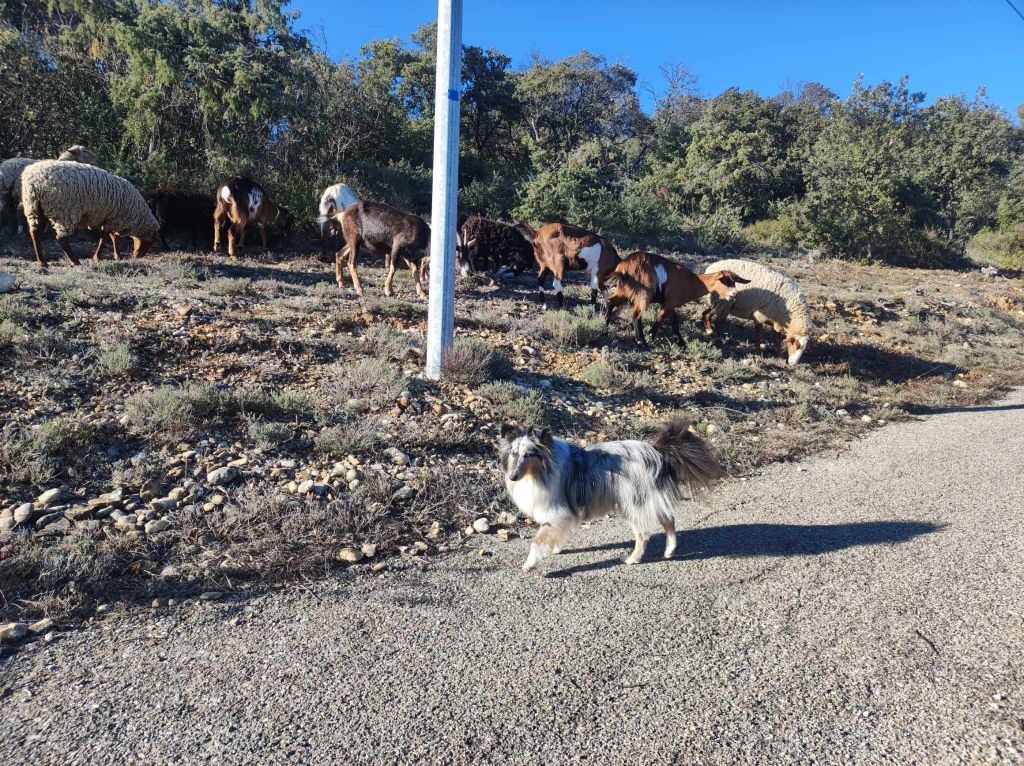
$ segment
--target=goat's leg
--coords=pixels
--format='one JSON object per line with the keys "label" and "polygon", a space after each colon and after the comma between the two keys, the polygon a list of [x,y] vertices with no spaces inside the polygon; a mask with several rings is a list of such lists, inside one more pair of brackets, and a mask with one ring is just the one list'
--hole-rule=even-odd
{"label": "goat's leg", "polygon": [[[416,282],[416,297],[426,301],[427,295],[423,290],[423,285],[420,284],[420,266],[414,261],[408,261],[409,265],[409,271],[413,274],[413,278]],[[420,261],[421,264],[426,260],[428,256],[424,256]]]}
{"label": "goat's leg", "polygon": [[218,252],[220,247],[221,223],[221,219],[215,216],[213,224],[214,225],[213,238],[213,251]]}
{"label": "goat's leg", "polygon": [[613,295],[608,299],[605,317],[605,321],[606,331],[618,307],[627,302],[627,299],[623,296]]}
{"label": "goat's leg", "polygon": [[596,268],[595,271],[590,274],[590,281],[591,303],[595,313],[600,314],[600,308],[598,302],[598,295],[600,291],[600,287]]}
{"label": "goat's leg", "polygon": [[120,260],[121,257],[118,245],[118,241],[117,234],[111,232],[109,236],[110,238],[114,260]]}
{"label": "goat's leg", "polygon": [[335,271],[336,281],[339,288],[344,288],[344,280],[342,263],[349,249],[347,245],[343,244],[335,254]]}
{"label": "goat's leg", "polygon": [[430,260],[429,255],[423,255],[420,260],[418,268],[415,272],[416,276],[416,286],[417,294],[420,298],[425,300],[427,296],[426,292],[423,290],[422,283],[426,281],[427,274],[429,267]]}
{"label": "goat's leg", "polygon": [[230,223],[227,228],[227,249],[229,258],[233,259],[235,256],[235,223]]}
{"label": "goat's leg", "polygon": [[43,229],[41,228],[32,228],[30,227],[28,232],[36,262],[41,267],[45,268],[46,264],[42,255],[41,240]]}
{"label": "goat's leg", "polygon": [[244,255],[245,251],[245,240],[247,232],[248,221],[238,223],[238,232],[236,236],[236,242],[238,246],[239,253]]}
{"label": "goat's leg", "polygon": [[265,253],[269,255],[271,250],[268,248],[267,239],[266,227],[265,223],[261,222],[257,224],[261,238],[261,242]]}
{"label": "goat's leg", "polygon": [[545,302],[545,283],[547,276],[551,273],[550,270],[542,266],[538,274],[537,281],[537,287],[540,300],[543,305]]}
{"label": "goat's leg", "polygon": [[562,281],[564,276],[564,269],[559,266],[553,269],[552,270],[553,279],[552,280],[552,288],[556,294],[557,302],[559,310],[565,309],[565,301],[563,291],[563,285]]}
{"label": "goat's leg", "polygon": [[670,313],[672,328],[678,341],[681,346],[685,345],[685,341],[681,333],[679,323],[678,314],[673,308]]}
{"label": "goat's leg", "polygon": [[394,296],[393,282],[397,266],[398,257],[397,248],[393,248],[386,260],[386,267],[387,271],[384,286],[384,292],[385,296],[392,297]]}
{"label": "goat's leg", "polygon": [[642,316],[644,309],[640,308],[634,307],[632,320],[634,329],[635,338],[638,345],[642,348],[647,348],[648,345],[644,337],[642,325]]}
{"label": "goat's leg", "polygon": [[714,330],[712,320],[716,318],[716,309],[714,304],[702,313],[702,320],[705,333],[706,336],[710,336],[714,335]]}
{"label": "goat's leg", "polygon": [[356,255],[358,247],[354,244],[347,247],[348,251],[347,264],[349,273],[351,277],[354,289],[359,296],[363,296],[363,291],[359,277],[355,267]]}
{"label": "goat's leg", "polygon": [[73,266],[79,266],[79,260],[74,255],[71,250],[68,236],[58,236],[57,241],[61,248],[64,254]]}

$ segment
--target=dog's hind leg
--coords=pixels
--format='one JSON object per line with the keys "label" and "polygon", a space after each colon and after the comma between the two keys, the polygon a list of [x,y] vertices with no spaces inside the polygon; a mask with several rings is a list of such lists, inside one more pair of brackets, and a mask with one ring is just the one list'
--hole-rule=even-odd
{"label": "dog's hind leg", "polygon": [[674,522],[671,516],[663,515],[659,515],[659,521],[664,530],[666,538],[664,557],[666,559],[672,558],[677,545],[677,539]]}
{"label": "dog's hind leg", "polygon": [[529,555],[522,568],[524,572],[533,571],[542,559],[560,552],[569,531],[569,524],[544,524],[540,529],[531,543]]}
{"label": "dog's hind leg", "polygon": [[635,545],[633,551],[625,560],[626,565],[632,565],[640,563],[643,557],[648,539],[648,535],[646,534],[637,527],[633,527],[633,531],[635,539]]}

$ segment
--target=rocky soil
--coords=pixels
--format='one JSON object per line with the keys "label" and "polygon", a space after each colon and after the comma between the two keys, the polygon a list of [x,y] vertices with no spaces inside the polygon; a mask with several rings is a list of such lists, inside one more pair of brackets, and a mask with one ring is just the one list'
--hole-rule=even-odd
{"label": "rocky soil", "polygon": [[[568,312],[542,311],[528,275],[497,280],[478,275],[458,282],[457,347],[439,384],[422,378],[426,310],[405,274],[395,282],[400,298],[383,298],[380,261],[364,262],[365,299],[335,286],[330,266],[305,252],[252,253],[235,263],[197,252],[162,252],[143,260],[70,267],[56,259],[46,272],[31,266],[24,241],[0,239],[0,270],[17,278],[0,303],[0,616],[13,620],[0,631],[3,641],[52,630],[53,623],[132,603],[166,604],[177,599],[320,576],[335,566],[378,572],[394,561],[473,545],[479,535],[515,536],[522,532],[493,463],[493,444],[501,421],[544,423],[579,442],[647,435],[669,414],[686,413],[740,478],[773,461],[793,460],[918,413],[978,403],[1024,380],[1024,292],[1019,281],[993,274],[903,270],[807,259],[770,259],[808,290],[819,335],[800,366],[789,369],[775,353],[753,349],[750,326],[733,322],[727,341],[715,346],[701,338],[693,306],[683,348],[662,340],[648,353],[637,352],[624,322],[609,332],[582,305]],[[586,295],[581,283],[568,291],[576,303]]]}

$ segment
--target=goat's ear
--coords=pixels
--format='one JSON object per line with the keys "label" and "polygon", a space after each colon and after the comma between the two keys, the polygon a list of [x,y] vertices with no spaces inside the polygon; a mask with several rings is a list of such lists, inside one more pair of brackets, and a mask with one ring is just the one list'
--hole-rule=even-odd
{"label": "goat's ear", "polygon": [[743,278],[733,272],[730,272],[733,278],[737,283],[742,284],[750,284],[751,280]]}
{"label": "goat's ear", "polygon": [[506,442],[513,442],[518,435],[519,429],[515,424],[509,423],[501,425],[501,439]]}
{"label": "goat's ear", "polygon": [[465,247],[468,248],[472,247],[476,242],[477,240],[477,236],[465,243]]}

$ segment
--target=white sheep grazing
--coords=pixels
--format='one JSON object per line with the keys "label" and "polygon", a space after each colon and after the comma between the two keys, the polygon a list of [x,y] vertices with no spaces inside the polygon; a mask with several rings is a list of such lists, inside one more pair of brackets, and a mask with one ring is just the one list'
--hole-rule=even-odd
{"label": "white sheep grazing", "polygon": [[3,161],[0,165],[0,219],[1,221],[8,207],[16,209],[20,199],[21,175],[25,168],[38,161],[34,159],[21,157],[15,157]]}
{"label": "white sheep grazing", "polygon": [[349,185],[342,183],[337,183],[325,189],[320,197],[318,207],[319,215],[317,220],[320,226],[323,249],[326,249],[326,240],[328,232],[328,224],[340,213],[350,206],[361,201],[358,195]]}
{"label": "white sheep grazing", "polygon": [[711,307],[703,313],[705,332],[709,335],[715,334],[722,326],[726,317],[731,315],[755,321],[755,341],[760,348],[763,335],[763,325],[767,324],[783,336],[789,365],[797,364],[808,346],[812,329],[809,303],[806,295],[794,280],[761,264],[738,259],[727,259],[713,263],[706,268],[705,273],[729,270],[750,281],[750,284],[738,284],[735,297],[732,301],[724,301],[711,294]]}
{"label": "white sheep grazing", "polygon": [[64,161],[73,161],[96,166],[100,166],[99,158],[90,150],[86,147],[81,145],[74,145],[62,153],[57,159]]}
{"label": "white sheep grazing", "polygon": [[98,260],[107,235],[111,235],[117,259],[116,235],[131,236],[134,241],[133,257],[140,258],[148,251],[159,231],[159,224],[141,194],[129,181],[94,166],[69,161],[43,160],[28,166],[22,174],[22,203],[37,263],[44,265],[39,241],[48,221],[52,225],[62,250],[72,264],[77,265],[78,261],[70,250],[68,238],[75,229],[85,227],[99,228],[102,232],[93,259]]}

